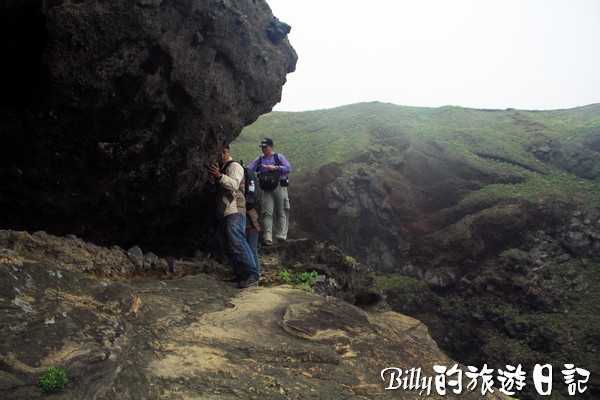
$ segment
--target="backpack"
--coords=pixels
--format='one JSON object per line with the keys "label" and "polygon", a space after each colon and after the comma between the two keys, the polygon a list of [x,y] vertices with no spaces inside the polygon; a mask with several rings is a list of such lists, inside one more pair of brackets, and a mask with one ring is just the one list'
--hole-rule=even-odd
{"label": "backpack", "polygon": [[[243,162],[241,159],[238,163],[241,165],[244,171],[244,192],[246,203],[246,207],[248,211],[254,208],[258,197],[258,190],[259,186],[257,176],[255,171],[251,170],[244,166]],[[234,160],[228,162],[223,166],[223,170],[226,170],[230,163]]]}
{"label": "backpack", "polygon": [[244,191],[246,202],[246,207],[248,211],[254,208],[258,197],[258,187],[259,189],[258,179],[256,173],[252,170],[248,168],[243,165],[243,161],[239,160],[244,170]]}
{"label": "backpack", "polygon": [[[269,171],[258,174],[258,179],[260,188],[265,191],[270,191],[275,189],[279,185],[280,175],[281,173],[278,171]],[[277,166],[281,166],[281,162],[279,158],[277,153],[274,153],[274,159]],[[259,162],[255,170],[259,170],[262,165],[263,156],[259,157]]]}

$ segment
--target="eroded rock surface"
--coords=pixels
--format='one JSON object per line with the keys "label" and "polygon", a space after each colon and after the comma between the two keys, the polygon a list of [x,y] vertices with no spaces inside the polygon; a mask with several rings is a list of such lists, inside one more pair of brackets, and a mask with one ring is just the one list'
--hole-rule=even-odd
{"label": "eroded rock surface", "polygon": [[[98,271],[127,269],[133,263],[128,257],[113,256],[125,250],[105,249],[73,239],[4,231],[0,239],[0,325],[0,390],[11,399],[46,398],[37,384],[39,376],[50,366],[64,369],[70,378],[67,385],[51,397],[58,399],[121,399],[125,398],[176,399],[246,398],[250,399],[345,398],[423,398],[417,392],[384,389],[389,383],[382,380],[380,373],[386,367],[412,368],[420,367],[432,377],[434,364],[451,366],[455,363],[438,349],[421,322],[394,312],[369,313],[338,298],[321,296],[282,286],[264,286],[243,290],[219,281],[219,270],[171,279],[113,279],[82,272],[78,265],[81,260],[110,259],[115,268],[101,267]],[[483,398],[479,393],[466,391],[460,398]],[[68,259],[71,249],[81,249]]]}

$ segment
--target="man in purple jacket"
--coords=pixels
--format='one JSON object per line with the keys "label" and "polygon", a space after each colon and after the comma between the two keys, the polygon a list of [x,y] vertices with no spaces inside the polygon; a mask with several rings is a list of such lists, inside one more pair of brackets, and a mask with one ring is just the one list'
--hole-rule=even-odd
{"label": "man in purple jacket", "polygon": [[273,244],[273,224],[275,227],[275,239],[279,241],[286,241],[288,232],[289,204],[288,189],[289,181],[287,175],[292,172],[292,168],[288,160],[281,154],[273,153],[273,140],[269,138],[264,138],[261,142],[260,146],[264,155],[257,158],[248,166],[249,169],[258,170],[260,182],[260,175],[269,173],[278,175],[279,182],[273,189],[269,190],[262,189],[261,208],[263,230],[263,244],[268,246]]}

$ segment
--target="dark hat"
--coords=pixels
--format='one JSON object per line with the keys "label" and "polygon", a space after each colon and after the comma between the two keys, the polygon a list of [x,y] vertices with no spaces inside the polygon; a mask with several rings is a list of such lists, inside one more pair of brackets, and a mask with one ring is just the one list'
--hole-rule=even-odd
{"label": "dark hat", "polygon": [[259,147],[272,147],[273,145],[273,140],[269,138],[263,138]]}

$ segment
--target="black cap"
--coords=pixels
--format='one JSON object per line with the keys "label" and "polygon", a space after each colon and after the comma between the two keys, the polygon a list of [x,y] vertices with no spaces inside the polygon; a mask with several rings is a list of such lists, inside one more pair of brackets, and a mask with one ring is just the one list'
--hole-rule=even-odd
{"label": "black cap", "polygon": [[259,147],[272,147],[273,145],[273,140],[269,138],[263,138]]}

